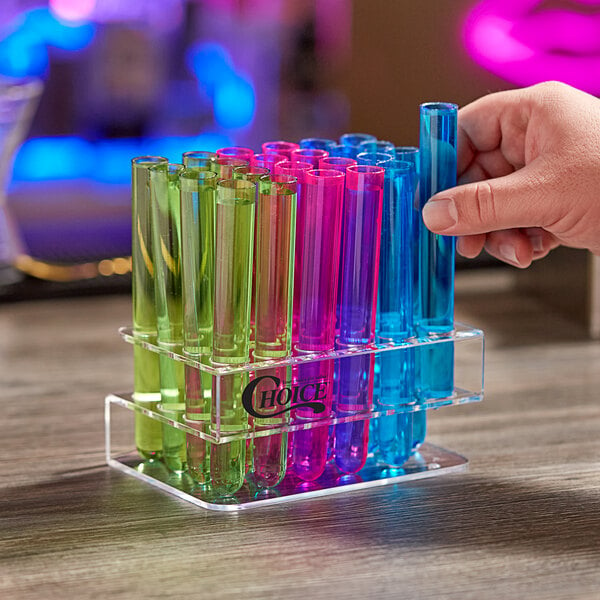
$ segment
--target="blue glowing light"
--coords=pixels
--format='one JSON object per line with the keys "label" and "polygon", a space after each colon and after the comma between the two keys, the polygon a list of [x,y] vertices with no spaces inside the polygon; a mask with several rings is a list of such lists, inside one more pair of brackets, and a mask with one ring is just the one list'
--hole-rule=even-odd
{"label": "blue glowing light", "polygon": [[215,90],[219,83],[228,78],[234,73],[232,58],[228,52],[222,45],[215,42],[203,42],[190,47],[186,55],[186,61],[190,69],[195,75],[201,88],[210,98],[214,97]]}
{"label": "blue glowing light", "polygon": [[10,77],[19,78],[31,76],[41,76],[46,73],[48,66],[48,53],[44,44],[35,36],[24,30],[16,30],[3,39],[0,43],[0,74]]}
{"label": "blue glowing light", "polygon": [[35,181],[86,178],[94,164],[94,153],[89,143],[79,137],[46,137],[30,139],[23,144],[16,157],[13,172],[13,180],[20,180]]}
{"label": "blue glowing light", "polygon": [[0,42],[0,74],[10,77],[25,77],[32,76],[39,77],[45,75],[48,67],[48,55],[47,46],[55,47],[63,50],[72,51],[82,50],[91,43],[95,35],[95,26],[91,23],[81,23],[77,24],[60,21],[45,8],[38,8],[23,13],[18,20],[14,21],[9,29],[11,30]]}
{"label": "blue glowing light", "polygon": [[91,179],[99,182],[111,184],[130,184],[130,161],[133,156],[154,155],[166,156],[173,162],[180,162],[183,152],[191,150],[206,150],[211,151],[233,144],[232,140],[229,136],[208,132],[196,136],[184,137],[165,137],[157,139],[116,139],[91,142],[78,137],[50,137],[29,139],[23,144],[16,157],[12,177],[12,183],[54,180]]}
{"label": "blue glowing light", "polygon": [[214,109],[215,119],[218,125],[226,129],[230,129],[246,127],[250,125],[254,119],[256,104],[255,90],[250,80],[238,75],[229,78],[216,87],[214,99]]}
{"label": "blue glowing light", "polygon": [[48,9],[40,8],[26,12],[23,28],[36,33],[42,41],[50,46],[69,51],[74,51],[81,50],[88,46],[93,40],[95,35],[95,27],[92,23],[86,22],[74,23],[57,19]]}

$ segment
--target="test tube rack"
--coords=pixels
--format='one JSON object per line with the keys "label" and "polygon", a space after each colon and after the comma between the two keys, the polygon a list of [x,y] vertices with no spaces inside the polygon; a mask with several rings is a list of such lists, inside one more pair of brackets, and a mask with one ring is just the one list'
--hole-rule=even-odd
{"label": "test tube rack", "polygon": [[[368,421],[370,432],[377,432],[377,423],[411,414],[480,401],[483,397],[484,333],[478,329],[456,322],[453,332],[408,338],[401,342],[382,344],[371,344],[325,353],[295,354],[290,357],[227,367],[211,367],[138,338],[128,327],[119,332],[125,341],[167,358],[184,364],[186,368],[198,370],[198,375],[211,378],[217,385],[229,378],[242,377],[245,395],[244,408],[249,414],[249,426],[232,432],[221,417],[218,398],[213,402],[211,419],[201,429],[168,417],[169,413],[135,401],[132,393],[111,393],[105,399],[106,460],[111,467],[198,506],[219,511],[233,511],[397,483],[467,470],[468,461],[465,457],[424,441],[404,464],[387,464],[378,457],[377,441],[371,439],[368,457],[364,467],[355,473],[344,473],[337,468],[333,457],[329,460],[322,475],[314,481],[303,481],[288,470],[280,482],[271,488],[257,485],[250,465],[240,490],[228,495],[215,494],[210,485],[198,485],[186,470],[176,472],[168,468],[160,458],[146,459],[136,451],[133,436],[135,418],[148,418],[163,428],[170,428],[185,439],[188,446],[194,444],[207,448],[244,443],[247,457],[252,455],[252,447],[258,440],[290,438],[298,431],[325,427],[329,433],[339,424]],[[335,368],[343,361],[361,355],[372,355],[375,364],[387,353],[387,358],[396,357],[401,365],[409,353],[423,357],[432,350],[453,355],[454,387],[450,395],[428,397],[426,388],[418,392],[416,402],[392,406],[380,402],[377,369],[374,375],[373,401],[371,407],[339,416],[334,410],[329,414],[318,413],[319,382],[303,382],[309,387],[302,397],[292,389],[295,380],[293,374],[298,367],[331,360]],[[285,381],[270,378],[274,390],[265,399],[257,398],[255,382],[262,376],[281,372],[289,374]],[[315,401],[314,418],[296,418],[294,404],[302,400]],[[263,425],[260,412],[268,409],[272,397],[275,408],[282,410],[275,423],[272,413],[264,415],[269,425]]]}

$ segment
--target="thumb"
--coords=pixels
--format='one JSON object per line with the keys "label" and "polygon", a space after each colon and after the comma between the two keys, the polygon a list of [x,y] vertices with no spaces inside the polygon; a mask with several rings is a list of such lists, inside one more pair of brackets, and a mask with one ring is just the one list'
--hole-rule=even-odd
{"label": "thumb", "polygon": [[553,219],[551,198],[554,194],[550,186],[543,184],[543,171],[530,165],[509,175],[459,186],[437,193],[424,205],[422,214],[425,225],[433,232],[448,235],[465,235],[487,233],[493,231],[523,227],[542,227]]}

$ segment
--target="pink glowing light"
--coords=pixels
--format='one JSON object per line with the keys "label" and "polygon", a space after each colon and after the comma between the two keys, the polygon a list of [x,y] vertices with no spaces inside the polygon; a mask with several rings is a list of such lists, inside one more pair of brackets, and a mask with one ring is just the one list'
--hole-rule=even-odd
{"label": "pink glowing light", "polygon": [[464,44],[471,57],[481,66],[507,80],[520,85],[529,85],[548,80],[559,80],[593,94],[600,94],[600,0],[571,0],[572,10],[543,8],[544,0],[481,0],[466,17],[463,30]]}
{"label": "pink glowing light", "polygon": [[96,0],[49,0],[49,8],[58,18],[70,21],[84,21],[89,19],[92,15],[96,6]]}

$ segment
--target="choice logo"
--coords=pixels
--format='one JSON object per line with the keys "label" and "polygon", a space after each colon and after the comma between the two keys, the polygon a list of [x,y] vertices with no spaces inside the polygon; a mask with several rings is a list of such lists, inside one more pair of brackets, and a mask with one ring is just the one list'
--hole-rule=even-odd
{"label": "choice logo", "polygon": [[273,375],[265,375],[256,378],[246,386],[242,394],[242,403],[246,411],[255,418],[270,418],[298,408],[311,408],[316,415],[326,410],[325,399],[327,398],[329,382],[325,379],[294,383],[290,382],[284,382],[279,378]]}

